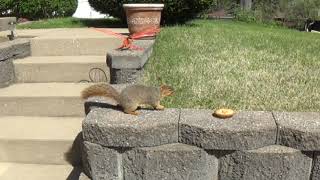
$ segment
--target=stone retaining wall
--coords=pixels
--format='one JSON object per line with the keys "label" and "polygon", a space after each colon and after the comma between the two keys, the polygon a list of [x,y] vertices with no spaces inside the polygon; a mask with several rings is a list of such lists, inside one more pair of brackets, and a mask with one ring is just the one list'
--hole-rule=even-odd
{"label": "stone retaining wall", "polygon": [[320,113],[296,113],[274,112],[239,112],[231,119],[219,119],[212,116],[210,110],[176,109],[167,109],[163,111],[141,110],[139,116],[128,115],[115,108],[100,108],[96,106],[92,106],[90,111],[83,123],[84,149],[84,165],[87,173],[95,180],[114,179],[121,180],[136,179],[153,180],[164,179],[187,180],[302,180],[318,180],[320,176],[320,138]]}
{"label": "stone retaining wall", "polygon": [[[98,98],[91,98],[85,104],[85,109],[87,116],[83,123],[84,148],[82,157],[84,170],[93,180],[227,180],[320,180],[320,113],[255,112],[240,112],[230,119],[220,119],[213,117],[211,110],[180,109],[167,109],[163,111],[141,110],[139,116],[128,115],[119,110],[115,103],[109,100]],[[135,41],[136,45],[143,47],[144,51],[113,51],[108,53],[107,63],[111,70],[111,84],[136,83],[143,74],[143,68],[152,51],[153,41]],[[116,85],[115,89],[122,90],[126,85]]]}
{"label": "stone retaining wall", "polygon": [[15,78],[14,68],[13,61],[15,59],[22,58],[28,56],[30,56],[31,52],[30,43],[28,39],[16,39],[12,41],[10,41],[0,42],[0,88],[2,88],[8,86],[14,82]]}

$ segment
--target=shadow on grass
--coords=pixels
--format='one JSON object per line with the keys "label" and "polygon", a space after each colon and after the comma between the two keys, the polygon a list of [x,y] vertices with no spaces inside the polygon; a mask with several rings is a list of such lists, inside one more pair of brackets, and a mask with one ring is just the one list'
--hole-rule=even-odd
{"label": "shadow on grass", "polygon": [[38,29],[59,28],[77,28],[88,27],[107,28],[125,28],[127,27],[126,23],[122,21],[119,19],[114,18],[104,19],[80,19],[69,17],[65,17],[67,18],[57,18],[32,21],[22,24],[18,24],[17,28],[20,29]]}
{"label": "shadow on grass", "polygon": [[183,22],[171,23],[165,24],[162,22],[161,26],[164,27],[173,27],[177,26],[192,27],[199,27],[200,25],[193,20],[189,20],[191,21]]}
{"label": "shadow on grass", "polygon": [[[125,22],[119,19],[98,19],[94,20],[88,19],[80,19],[82,20],[78,20],[86,26],[90,27],[105,28],[127,28],[128,26]],[[172,27],[176,26],[195,27],[199,27],[200,25],[196,23],[195,24],[193,20],[181,23],[162,24],[164,23],[162,21],[161,25],[163,27]]]}
{"label": "shadow on grass", "polygon": [[[17,28],[20,29],[40,29],[59,28],[80,28],[85,27],[106,28],[126,28],[128,27],[125,21],[118,18],[96,19],[81,19],[70,17],[64,17],[65,18],[42,19],[44,20],[31,21],[26,23],[20,24],[18,24]],[[184,26],[187,27],[198,27],[202,25],[196,22],[191,20],[191,21],[182,22],[178,23],[173,23],[163,24],[163,21],[162,23],[162,27]]]}

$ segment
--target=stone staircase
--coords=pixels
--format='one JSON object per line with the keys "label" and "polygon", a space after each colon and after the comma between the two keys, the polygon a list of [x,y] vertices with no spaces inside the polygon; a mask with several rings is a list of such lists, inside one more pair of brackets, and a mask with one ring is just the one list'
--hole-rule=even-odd
{"label": "stone staircase", "polygon": [[[77,142],[81,137],[81,127],[84,116],[84,107],[80,95],[80,91],[92,83],[81,83],[79,82],[104,81],[109,82],[109,71],[106,65],[106,52],[119,46],[121,41],[114,37],[106,35],[89,28],[81,29],[19,30],[18,35],[25,37],[34,37],[30,40],[31,46],[31,56],[14,61],[16,80],[16,84],[0,89],[0,180],[41,180],[45,179],[54,180],[64,179],[73,180],[84,178],[80,174],[80,156]],[[73,157],[73,160],[68,159],[66,153]],[[123,28],[115,31],[126,32]],[[75,167],[71,166],[71,161]]]}

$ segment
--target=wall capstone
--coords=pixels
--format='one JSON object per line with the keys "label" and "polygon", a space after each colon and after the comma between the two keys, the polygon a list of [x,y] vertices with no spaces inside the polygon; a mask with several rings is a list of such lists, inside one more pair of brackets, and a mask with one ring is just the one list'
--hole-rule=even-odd
{"label": "wall capstone", "polygon": [[163,111],[142,110],[140,116],[135,116],[126,114],[119,110],[98,108],[91,110],[83,123],[83,130],[84,140],[102,145],[102,146],[113,147],[123,147],[127,148],[134,147],[148,147],[157,146],[165,144],[176,143],[178,142],[178,120],[180,111],[177,109],[167,109]]}
{"label": "wall capstone", "polygon": [[186,144],[194,145],[205,149],[214,150],[240,150],[253,149],[275,144],[277,130],[275,122],[271,113],[267,112],[239,112],[234,117],[225,120],[216,118],[212,116],[212,110],[199,110],[185,109],[181,111],[181,116],[179,128],[179,142]]}
{"label": "wall capstone", "polygon": [[278,144],[282,145],[305,151],[320,151],[320,113],[304,112],[299,113],[295,112],[288,113],[289,112],[278,112],[273,114],[279,127]]}

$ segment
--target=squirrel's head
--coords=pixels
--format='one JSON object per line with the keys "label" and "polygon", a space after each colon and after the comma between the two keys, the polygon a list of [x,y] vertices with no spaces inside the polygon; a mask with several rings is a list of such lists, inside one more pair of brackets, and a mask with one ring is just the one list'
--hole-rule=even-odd
{"label": "squirrel's head", "polygon": [[170,96],[174,94],[174,89],[172,87],[165,85],[161,85],[160,87],[161,97],[163,97]]}

